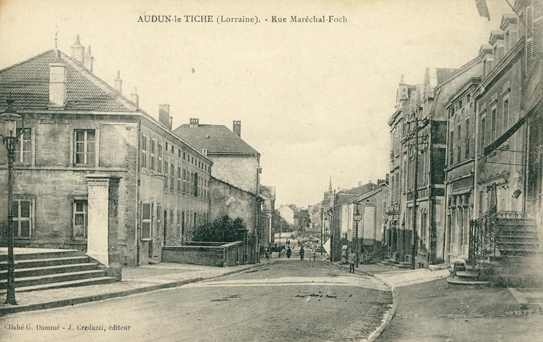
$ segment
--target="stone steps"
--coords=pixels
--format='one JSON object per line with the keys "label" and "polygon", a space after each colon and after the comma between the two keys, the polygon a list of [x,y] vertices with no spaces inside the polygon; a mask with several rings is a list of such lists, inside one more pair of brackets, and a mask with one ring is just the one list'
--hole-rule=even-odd
{"label": "stone steps", "polygon": [[[99,268],[99,264],[90,260],[90,258],[75,250],[38,250],[26,249],[23,251],[16,251],[14,258],[15,260],[15,268],[14,272],[16,292],[31,291],[46,289],[111,283],[117,280],[113,277],[107,277],[105,271]],[[0,293],[6,293],[7,283],[7,255],[4,254],[0,256]]]}

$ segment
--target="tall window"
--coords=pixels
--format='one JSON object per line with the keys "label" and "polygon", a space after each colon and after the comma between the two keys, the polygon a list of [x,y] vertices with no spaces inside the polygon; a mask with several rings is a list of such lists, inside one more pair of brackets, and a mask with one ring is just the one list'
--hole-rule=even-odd
{"label": "tall window", "polygon": [[87,213],[88,209],[88,204],[86,200],[76,200],[73,204],[73,237],[76,239],[83,239],[87,238],[87,230],[88,220]]}
{"label": "tall window", "polygon": [[144,134],[142,137],[141,144],[141,167],[143,168],[147,168],[147,138]]}
{"label": "tall window", "polygon": [[12,203],[13,225],[13,233],[15,238],[25,239],[29,239],[31,237],[32,223],[32,202],[29,200],[13,200]]}
{"label": "tall window", "polygon": [[151,140],[150,159],[150,170],[155,170],[155,160],[156,144],[155,140]]}
{"label": "tall window", "polygon": [[465,157],[467,160],[470,156],[470,136],[469,119],[466,119],[465,137],[464,141],[465,145],[464,152],[465,150]]}
{"label": "tall window", "polygon": [[180,192],[181,190],[181,167],[178,166],[177,171],[177,191]]}
{"label": "tall window", "polygon": [[22,135],[21,132],[22,129],[18,128],[17,130],[17,134],[21,134],[19,137],[19,141],[15,145],[15,162],[29,164],[31,163],[32,148],[31,135],[31,129],[27,127]]}
{"label": "tall window", "polygon": [[481,152],[485,150],[484,149],[486,146],[485,138],[486,136],[486,118],[482,118],[481,123],[480,138],[481,136]]}
{"label": "tall window", "polygon": [[493,141],[496,139],[497,135],[497,113],[496,108],[493,108],[491,114],[491,141]]}
{"label": "tall window", "polygon": [[194,185],[193,191],[193,195],[196,197],[198,197],[198,183],[199,185],[198,177],[198,173],[194,173],[194,179],[193,187]]}
{"label": "tall window", "polygon": [[173,191],[175,187],[175,180],[174,182],[175,174],[175,166],[173,162],[171,163],[170,164],[170,190]]}
{"label": "tall window", "polygon": [[457,151],[457,163],[461,161],[462,160],[461,153],[462,139],[461,135],[462,131],[460,123],[457,128],[458,135],[457,140],[457,147],[456,145]]}
{"label": "tall window", "polygon": [[182,177],[183,181],[182,190],[183,196],[186,192],[187,177],[187,173],[186,171],[188,170],[184,169],[182,171]]}
{"label": "tall window", "polygon": [[95,129],[89,129],[87,130],[75,130],[75,165],[84,165],[95,166]]}
{"label": "tall window", "polygon": [[142,206],[142,210],[141,231],[141,238],[142,240],[146,240],[151,239],[152,233],[152,211],[153,207],[152,203],[143,203]]}
{"label": "tall window", "polygon": [[504,101],[503,108],[503,131],[505,132],[509,127],[509,101],[508,99]]}
{"label": "tall window", "polygon": [[169,179],[168,174],[168,162],[166,161],[164,161],[164,188],[167,189],[168,189],[168,183]]}
{"label": "tall window", "polygon": [[163,149],[163,145],[159,143],[158,142],[157,159],[157,171],[158,173],[162,173],[162,167]]}
{"label": "tall window", "polygon": [[454,155],[454,133],[455,132],[451,131],[449,137],[449,165],[453,165],[454,163],[453,157]]}

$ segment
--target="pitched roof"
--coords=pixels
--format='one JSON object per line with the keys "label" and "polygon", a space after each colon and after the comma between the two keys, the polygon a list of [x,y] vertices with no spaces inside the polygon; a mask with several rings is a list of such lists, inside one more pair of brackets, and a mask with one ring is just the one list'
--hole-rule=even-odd
{"label": "pitched roof", "polygon": [[[66,91],[67,101],[63,110],[118,112],[132,112],[137,111],[138,107],[119,92],[97,77],[70,57],[59,51],[60,59],[57,59],[57,50],[52,49],[19,63],[0,70],[0,98],[7,98],[9,92],[13,93],[11,97],[15,100],[14,107],[18,110],[24,109],[47,110],[49,106],[49,97],[50,63],[57,62],[65,64],[66,68]],[[2,110],[6,107],[5,102],[1,100],[0,106]]]}
{"label": "pitched roof", "polygon": [[443,82],[451,77],[457,72],[461,69],[449,68],[436,68],[437,83],[439,84]]}
{"label": "pitched roof", "polygon": [[223,125],[214,125],[200,124],[196,126],[187,124],[184,124],[174,130],[174,134],[180,137],[196,149],[202,151],[203,149],[207,149],[208,155],[215,154],[222,154],[255,155],[259,154],[256,150],[249,145],[236,134]]}

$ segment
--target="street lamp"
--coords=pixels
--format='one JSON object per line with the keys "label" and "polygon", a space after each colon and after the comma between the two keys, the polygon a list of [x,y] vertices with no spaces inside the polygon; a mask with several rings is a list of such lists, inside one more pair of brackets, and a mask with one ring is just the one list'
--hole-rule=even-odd
{"label": "street lamp", "polygon": [[361,219],[361,215],[359,211],[358,204],[356,206],[356,212],[353,217],[353,218],[355,222],[355,228],[356,230],[355,235],[356,245],[355,243],[356,253],[356,267],[359,267],[359,241],[358,230],[359,222]]}
{"label": "street lamp", "polygon": [[8,234],[7,289],[7,294],[5,304],[17,305],[15,294],[14,267],[15,268],[14,258],[13,225],[13,211],[12,204],[13,182],[13,167],[15,156],[15,146],[19,137],[24,133],[24,121],[19,133],[17,131],[17,121],[22,120],[22,116],[17,113],[13,107],[14,100],[11,97],[11,93],[6,101],[8,105],[7,109],[0,115],[0,119],[4,124],[4,132],[0,135],[7,151],[8,163],[8,194],[7,198],[8,216],[7,228]]}

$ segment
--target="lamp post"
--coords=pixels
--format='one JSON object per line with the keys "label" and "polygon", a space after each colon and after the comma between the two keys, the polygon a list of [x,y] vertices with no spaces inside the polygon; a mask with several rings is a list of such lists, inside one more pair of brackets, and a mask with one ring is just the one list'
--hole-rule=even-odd
{"label": "lamp post", "polygon": [[7,287],[7,294],[5,304],[17,305],[15,294],[14,267],[15,269],[14,256],[13,227],[13,211],[12,204],[13,182],[13,167],[15,156],[15,146],[19,137],[24,133],[24,123],[19,133],[17,133],[17,121],[21,120],[22,116],[17,113],[13,107],[14,100],[11,97],[11,93],[6,101],[8,105],[7,109],[0,115],[0,119],[4,124],[4,133],[0,135],[7,151],[8,163],[8,194],[7,199],[8,215],[7,228],[8,234]]}
{"label": "lamp post", "polygon": [[356,244],[355,242],[356,254],[356,267],[359,267],[359,236],[358,232],[359,222],[361,219],[361,215],[359,212],[358,204],[356,204],[356,212],[353,217],[353,218],[355,222],[355,238]]}

